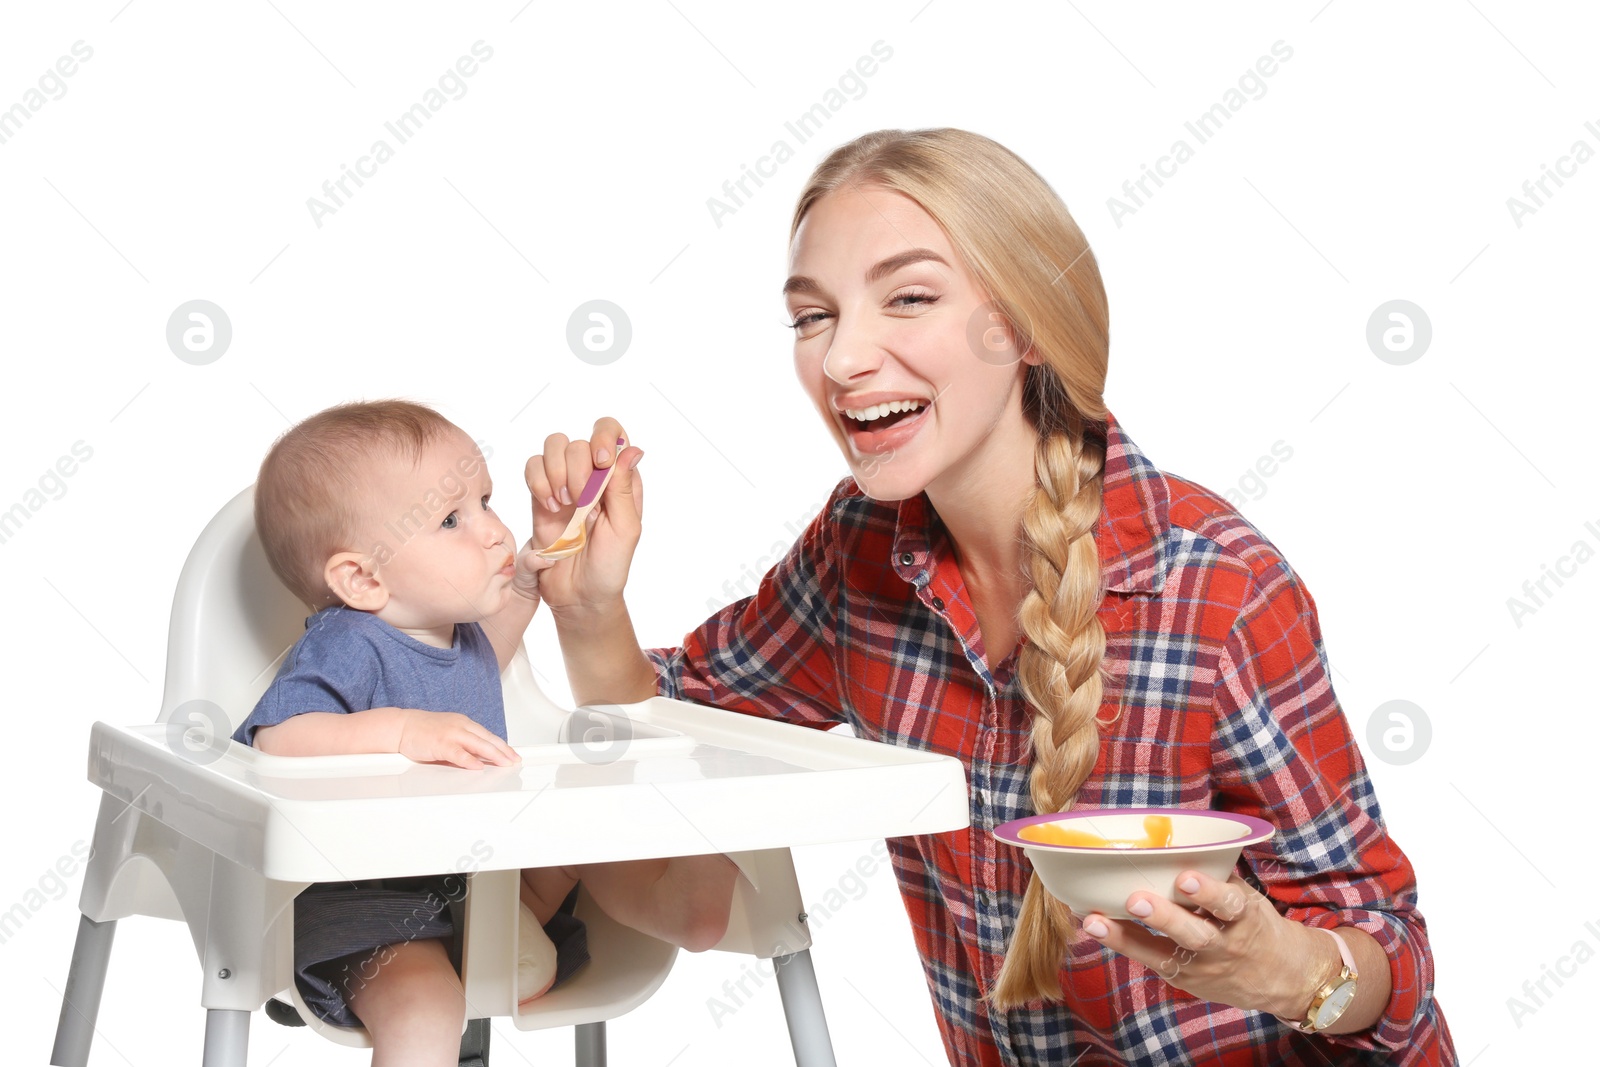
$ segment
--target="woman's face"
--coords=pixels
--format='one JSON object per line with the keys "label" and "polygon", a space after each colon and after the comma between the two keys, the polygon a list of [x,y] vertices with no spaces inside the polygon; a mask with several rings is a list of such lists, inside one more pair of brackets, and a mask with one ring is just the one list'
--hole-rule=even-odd
{"label": "woman's face", "polygon": [[980,485],[991,453],[998,460],[1025,425],[1020,407],[1024,364],[1038,361],[1032,353],[1018,358],[990,311],[987,298],[936,221],[908,197],[875,185],[846,186],[817,201],[806,214],[790,249],[790,276],[783,291],[795,330],[795,366],[801,382],[838,443],[858,484],[870,498],[899,501],[926,490],[960,492]]}

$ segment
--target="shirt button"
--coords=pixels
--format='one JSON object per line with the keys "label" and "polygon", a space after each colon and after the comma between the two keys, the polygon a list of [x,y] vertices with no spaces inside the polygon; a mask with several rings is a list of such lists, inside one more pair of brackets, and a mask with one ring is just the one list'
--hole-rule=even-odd
{"label": "shirt button", "polygon": [[932,604],[935,609],[941,611],[944,609],[944,601],[939,596],[934,596],[932,600]]}
{"label": "shirt button", "polygon": [[978,900],[981,907],[985,910],[991,910],[993,905],[993,895],[987,891],[980,891],[978,895]]}
{"label": "shirt button", "polygon": [[911,552],[905,552],[900,555],[899,560],[903,566],[912,566],[915,558]]}

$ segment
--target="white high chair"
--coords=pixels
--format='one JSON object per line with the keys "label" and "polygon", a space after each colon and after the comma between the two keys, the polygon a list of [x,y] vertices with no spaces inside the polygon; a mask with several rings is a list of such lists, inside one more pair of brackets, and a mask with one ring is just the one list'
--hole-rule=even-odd
{"label": "white high chair", "polygon": [[[231,499],[202,531],[182,570],[173,603],[162,708],[154,726],[92,725],[88,778],[103,792],[80,904],[82,913],[51,1060],[58,1067],[86,1067],[117,920],[138,914],[184,921],[203,967],[204,1067],[244,1067],[250,1014],[274,996],[291,1002],[309,1027],[344,1045],[369,1046],[365,1030],[327,1026],[305,1007],[292,979],[293,899],[310,882],[469,871],[460,967],[470,1018],[510,1017],[519,1030],[575,1026],[578,1067],[605,1063],[605,1021],[634,1009],[661,986],[677,948],[612,921],[580,890],[576,914],[586,922],[591,962],[566,983],[519,1012],[514,991],[519,869],[527,867],[724,851],[742,868],[727,933],[715,948],[773,959],[797,1065],[821,1067],[835,1063],[808,950],[811,943],[788,845],[955,830],[967,824],[965,779],[959,761],[661,698],[608,709],[561,710],[539,691],[524,651],[502,675],[509,740],[524,759],[520,766],[472,771],[413,763],[398,754],[286,758],[268,755],[229,740],[303,630],[307,610],[273,575],[253,526],[253,485]],[[487,1026],[474,1021],[462,1057],[474,1038],[487,1041]]]}

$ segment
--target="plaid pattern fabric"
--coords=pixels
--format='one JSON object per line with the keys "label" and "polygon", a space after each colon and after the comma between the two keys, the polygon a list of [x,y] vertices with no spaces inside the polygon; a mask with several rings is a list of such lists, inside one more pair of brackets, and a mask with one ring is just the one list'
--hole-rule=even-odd
{"label": "plaid pattern fabric", "polygon": [[1274,838],[1246,849],[1239,866],[1287,917],[1317,926],[1358,926],[1374,936],[1389,957],[1393,996],[1377,1025],[1356,1035],[1301,1035],[1266,1014],[1201,1001],[1168,985],[1156,972],[1078,933],[1060,970],[1066,1002],[998,1014],[983,997],[995,982],[1031,871],[1023,854],[988,833],[998,823],[1029,814],[1030,716],[1016,677],[1017,649],[991,665],[946,532],[924,496],[896,503],[872,501],[848,477],[754,595],[729,605],[686,636],[681,649],[649,649],[661,694],[818,728],[848,721],[859,736],[954,756],[964,763],[970,787],[970,829],[890,840],[893,862],[952,1065],[1453,1064],[1457,1058],[1434,996],[1432,963],[1411,864],[1387,833],[1364,763],[1333,693],[1313,600],[1271,544],[1217,494],[1154,468],[1111,418],[1097,542],[1106,594],[1098,613],[1107,633],[1108,684],[1100,717],[1120,716],[1103,733],[1098,760],[1075,808],[1163,806],[1225,809],[1260,817],[1278,827]]}

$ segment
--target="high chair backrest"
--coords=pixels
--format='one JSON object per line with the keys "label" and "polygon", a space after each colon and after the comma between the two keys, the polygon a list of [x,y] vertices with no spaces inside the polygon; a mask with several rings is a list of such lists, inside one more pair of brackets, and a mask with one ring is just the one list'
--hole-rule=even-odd
{"label": "high chair backrest", "polygon": [[[184,709],[183,720],[230,733],[247,716],[274,676],[278,662],[304,630],[304,620],[312,613],[274,574],[254,528],[252,483],[229,500],[199,535],[185,562],[177,583],[170,619],[166,676],[159,721],[166,722],[189,701],[204,701],[208,704]],[[226,722],[209,722],[207,708],[219,709]]]}

